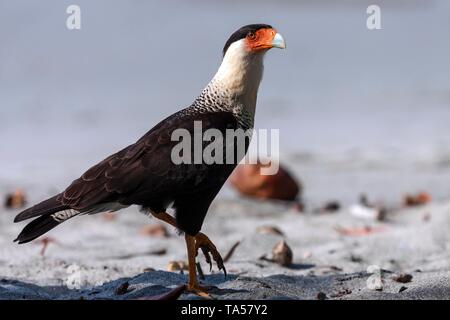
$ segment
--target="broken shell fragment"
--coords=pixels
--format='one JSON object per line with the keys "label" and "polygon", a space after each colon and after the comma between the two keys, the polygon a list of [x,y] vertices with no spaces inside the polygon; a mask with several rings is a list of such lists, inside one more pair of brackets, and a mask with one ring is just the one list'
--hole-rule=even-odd
{"label": "broken shell fragment", "polygon": [[365,219],[377,220],[380,221],[384,220],[385,216],[385,210],[373,207],[368,207],[363,205],[357,204],[356,204],[349,207],[349,211],[353,216]]}
{"label": "broken shell fragment", "polygon": [[291,248],[286,244],[287,243],[283,240],[274,246],[274,247],[272,251],[272,261],[277,263],[283,266],[287,267],[291,265],[293,260],[293,254]]}

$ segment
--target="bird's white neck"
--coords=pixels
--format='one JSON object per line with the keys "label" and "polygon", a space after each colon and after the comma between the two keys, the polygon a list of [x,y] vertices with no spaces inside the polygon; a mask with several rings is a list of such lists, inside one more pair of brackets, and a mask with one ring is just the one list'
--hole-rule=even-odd
{"label": "bird's white neck", "polygon": [[254,115],[256,106],[257,94],[258,90],[263,74],[263,61],[264,53],[249,53],[244,47],[244,41],[237,41],[229,47],[216,74],[210,84],[218,87],[222,90],[226,92],[227,98],[231,99],[233,104],[238,107],[243,108],[252,115]]}

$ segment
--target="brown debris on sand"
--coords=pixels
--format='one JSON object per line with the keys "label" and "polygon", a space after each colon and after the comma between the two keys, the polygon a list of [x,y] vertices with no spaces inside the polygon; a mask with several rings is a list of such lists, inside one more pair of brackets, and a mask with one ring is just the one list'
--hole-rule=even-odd
{"label": "brown debris on sand", "polygon": [[258,233],[265,234],[272,234],[277,235],[284,236],[284,233],[278,228],[274,226],[261,226],[256,229],[256,230]]}
{"label": "brown debris on sand", "polygon": [[183,272],[188,270],[188,263],[185,261],[170,261],[167,266],[167,271],[172,272],[179,271]]}
{"label": "brown debris on sand", "polygon": [[139,300],[158,300],[167,301],[176,300],[183,294],[186,289],[186,285],[181,285],[166,293],[159,295],[148,297],[143,298],[139,298]]}
{"label": "brown debris on sand", "polygon": [[39,240],[39,244],[40,242],[42,245],[42,247],[40,251],[40,255],[43,256],[44,256],[47,248],[50,243],[56,243],[56,240],[53,238],[46,236]]}
{"label": "brown debris on sand", "polygon": [[319,300],[325,300],[327,299],[327,295],[323,292],[318,292],[316,296],[316,299]]}
{"label": "brown debris on sand", "polygon": [[107,212],[102,215],[102,218],[106,221],[113,221],[117,219],[117,215],[113,212]]}
{"label": "brown debris on sand", "polygon": [[419,193],[411,195],[412,194],[406,194],[404,197],[403,202],[404,206],[409,207],[423,205],[429,203],[432,199],[430,195],[426,192],[419,192]]}
{"label": "brown debris on sand", "polygon": [[399,289],[398,293],[399,292],[400,293],[408,289],[407,287],[403,286]]}
{"label": "brown debris on sand", "polygon": [[231,258],[235,251],[238,246],[239,246],[240,242],[241,241],[237,241],[237,242],[233,244],[233,245],[225,256],[224,255],[223,262],[227,262]]}
{"label": "brown debris on sand", "polygon": [[413,277],[412,275],[408,274],[401,274],[393,277],[393,280],[400,283],[408,283],[412,281]]}
{"label": "brown debris on sand", "polygon": [[332,200],[327,202],[326,202],[323,206],[314,210],[315,213],[323,214],[324,213],[334,213],[340,210],[341,206],[341,205],[338,201]]}
{"label": "brown debris on sand", "polygon": [[342,289],[331,295],[329,296],[332,298],[339,298],[352,293],[352,290],[347,288],[343,288],[345,289]]}
{"label": "brown debris on sand", "polygon": [[21,208],[25,206],[27,202],[25,194],[22,189],[16,189],[15,191],[6,195],[4,206],[9,209],[17,209]]}
{"label": "brown debris on sand", "polygon": [[123,295],[129,292],[129,283],[127,282],[125,282],[123,283],[117,287],[115,291],[115,295]]}
{"label": "brown debris on sand", "polygon": [[339,226],[335,226],[334,228],[339,234],[347,236],[364,236],[383,231],[386,228],[380,227],[374,227],[368,226],[353,228],[346,228]]}
{"label": "brown debris on sand", "polygon": [[147,225],[141,228],[139,231],[140,234],[145,236],[158,237],[165,238],[169,237],[169,233],[167,229],[164,225],[158,224],[154,224],[152,225]]}

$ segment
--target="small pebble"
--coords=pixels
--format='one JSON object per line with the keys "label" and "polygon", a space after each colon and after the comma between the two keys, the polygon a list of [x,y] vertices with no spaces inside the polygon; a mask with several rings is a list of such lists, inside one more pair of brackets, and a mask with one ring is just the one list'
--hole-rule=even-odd
{"label": "small pebble", "polygon": [[339,211],[341,207],[340,203],[337,201],[328,201],[320,210],[320,212],[326,213],[327,212],[329,213]]}
{"label": "small pebble", "polygon": [[316,299],[319,300],[326,300],[327,298],[326,294],[322,292],[320,292],[316,295]]}
{"label": "small pebble", "polygon": [[353,253],[350,257],[350,261],[353,262],[358,263],[362,263],[363,261],[364,260],[360,257],[356,255],[353,255]]}

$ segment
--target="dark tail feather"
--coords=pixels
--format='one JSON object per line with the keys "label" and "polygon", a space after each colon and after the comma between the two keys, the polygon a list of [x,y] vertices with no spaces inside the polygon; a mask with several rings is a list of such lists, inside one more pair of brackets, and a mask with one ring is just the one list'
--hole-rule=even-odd
{"label": "dark tail feather", "polygon": [[66,205],[62,205],[57,199],[58,195],[43,201],[40,203],[20,213],[15,217],[14,222],[19,222],[31,218],[44,215],[49,215],[64,210],[71,208]]}
{"label": "dark tail feather", "polygon": [[[29,242],[42,235],[68,219],[78,214],[78,212],[70,209],[70,207],[66,205],[62,205],[57,199],[59,195],[56,195],[22,212],[15,217],[14,222],[18,222],[35,217],[38,217],[25,226],[25,227],[19,235],[14,241],[18,241],[20,244]],[[61,212],[60,215],[56,213]]]}
{"label": "dark tail feather", "polygon": [[22,231],[14,241],[18,241],[19,244],[26,243],[31,241],[42,235],[48,231],[52,229],[58,225],[62,222],[57,221],[50,215],[46,215],[38,218],[29,223],[25,227]]}

